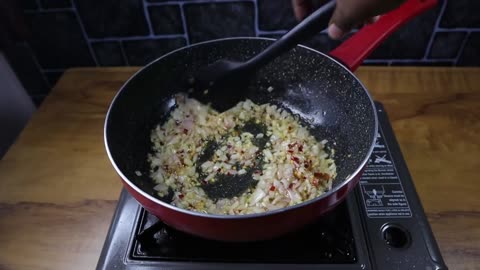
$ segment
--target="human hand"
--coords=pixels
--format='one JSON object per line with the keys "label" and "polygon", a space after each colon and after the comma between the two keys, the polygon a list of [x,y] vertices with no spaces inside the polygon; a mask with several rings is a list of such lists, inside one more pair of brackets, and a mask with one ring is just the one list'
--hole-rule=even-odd
{"label": "human hand", "polygon": [[[340,39],[353,28],[362,26],[362,25],[375,22],[379,17],[382,14],[392,10],[400,6],[405,0],[336,0],[336,7],[329,24],[328,31],[329,36],[333,39]],[[293,7],[295,16],[298,20],[302,20],[310,14],[314,9],[314,0],[292,0]],[[323,0],[319,2],[327,2]]]}

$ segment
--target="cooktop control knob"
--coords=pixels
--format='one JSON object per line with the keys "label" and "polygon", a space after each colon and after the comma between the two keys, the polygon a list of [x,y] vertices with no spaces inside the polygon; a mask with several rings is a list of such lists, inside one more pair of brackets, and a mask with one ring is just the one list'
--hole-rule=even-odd
{"label": "cooktop control knob", "polygon": [[409,244],[411,240],[410,233],[405,229],[401,226],[397,224],[388,223],[383,226],[382,227],[382,235],[387,245],[388,245],[395,248],[400,248],[407,247]]}

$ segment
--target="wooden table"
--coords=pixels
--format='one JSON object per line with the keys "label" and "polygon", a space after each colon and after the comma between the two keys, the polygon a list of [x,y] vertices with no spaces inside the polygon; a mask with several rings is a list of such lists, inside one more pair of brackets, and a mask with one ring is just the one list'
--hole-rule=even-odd
{"label": "wooden table", "polygon": [[[108,105],[116,91],[138,68],[89,68],[68,70],[36,113],[17,141],[0,163],[0,269],[91,269],[95,267],[104,241],[121,188],[121,184],[106,156],[103,143],[103,124]],[[480,166],[480,69],[387,67],[363,67],[357,73],[374,97],[385,105],[431,225],[449,269],[480,269],[480,180],[478,173]]]}

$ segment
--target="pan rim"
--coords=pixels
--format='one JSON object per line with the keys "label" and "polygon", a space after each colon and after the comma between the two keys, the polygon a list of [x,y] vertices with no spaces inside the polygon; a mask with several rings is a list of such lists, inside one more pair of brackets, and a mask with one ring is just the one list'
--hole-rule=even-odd
{"label": "pan rim", "polygon": [[126,177],[117,165],[111,154],[107,137],[108,132],[107,128],[110,118],[110,113],[119,96],[129,83],[132,80],[140,73],[152,65],[170,55],[192,47],[229,40],[247,40],[245,39],[273,41],[277,39],[261,37],[229,37],[224,38],[209,40],[193,44],[187,45],[169,52],[148,63],[133,74],[121,87],[117,92],[109,105],[104,124],[104,143],[108,157],[117,174],[121,177],[123,181],[138,193],[149,200],[171,210],[180,212],[184,214],[191,215],[203,218],[232,220],[230,219],[248,219],[261,217],[280,214],[289,211],[314,203],[332,195],[349,183],[362,171],[369,159],[373,151],[378,130],[378,118],[376,109],[373,98],[367,89],[354,73],[343,64],[329,55],[301,44],[297,46],[319,54],[336,63],[349,73],[359,84],[365,92],[370,102],[374,117],[374,133],[371,144],[366,156],[354,172],[349,175],[342,183],[313,199],[308,200],[298,204],[274,210],[258,213],[239,215],[225,215],[205,213],[181,208],[162,201],[145,192]]}

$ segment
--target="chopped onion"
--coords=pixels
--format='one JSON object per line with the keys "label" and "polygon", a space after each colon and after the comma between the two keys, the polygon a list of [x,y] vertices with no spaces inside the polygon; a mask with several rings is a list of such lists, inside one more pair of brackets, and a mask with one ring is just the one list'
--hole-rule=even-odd
{"label": "chopped onion", "polygon": [[159,192],[164,193],[168,192],[168,186],[164,183],[161,183],[157,184],[157,185],[153,187],[153,189]]}
{"label": "chopped onion", "polygon": [[204,180],[207,182],[214,178],[216,174],[214,173],[212,173],[208,175]]}
{"label": "chopped onion", "polygon": [[[315,172],[325,173],[335,178],[336,167],[331,154],[326,153],[323,145],[326,141],[316,141],[307,128],[298,122],[299,117],[291,114],[286,110],[275,105],[267,104],[258,105],[248,100],[242,101],[232,108],[222,113],[216,112],[212,108],[193,99],[184,97],[177,99],[177,106],[171,113],[166,122],[155,127],[150,134],[153,152],[147,156],[151,167],[150,177],[156,182],[155,188],[159,195],[165,195],[170,189],[176,192],[171,205],[186,209],[208,213],[236,215],[263,212],[278,209],[314,198],[332,187],[332,179],[315,186],[311,182]],[[215,201],[208,197],[199,182],[204,181],[210,182],[223,175],[246,175],[251,170],[251,176],[257,183],[253,189],[232,198],[226,198]],[[201,164],[195,164],[205,147],[207,141],[214,141],[218,144],[212,156]],[[251,120],[266,127],[265,131],[252,133],[248,132],[238,132],[235,127],[241,127]],[[258,139],[266,138],[267,142],[259,153]],[[261,169],[257,169],[260,164]]]}
{"label": "chopped onion", "polygon": [[157,182],[162,183],[160,182],[164,181],[164,177],[161,169],[158,169],[154,174],[153,172],[152,178],[156,180]]}
{"label": "chopped onion", "polygon": [[260,201],[264,196],[265,198],[266,193],[262,190],[257,188],[252,194],[251,197],[250,202],[250,206],[254,205]]}
{"label": "chopped onion", "polygon": [[209,171],[209,169],[211,169],[214,164],[212,163],[214,162],[208,161],[204,162],[201,166],[201,169],[204,171]]}

